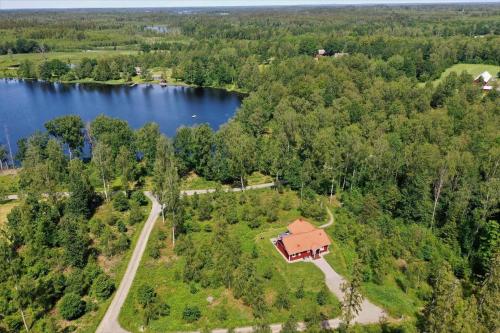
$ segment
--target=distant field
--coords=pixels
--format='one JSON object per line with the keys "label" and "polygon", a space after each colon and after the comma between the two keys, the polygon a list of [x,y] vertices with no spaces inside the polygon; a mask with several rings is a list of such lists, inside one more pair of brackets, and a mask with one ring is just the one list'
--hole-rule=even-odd
{"label": "distant field", "polygon": [[7,220],[7,216],[12,209],[19,204],[19,201],[7,201],[9,202],[1,203],[0,204],[0,229]]}
{"label": "distant field", "polygon": [[25,60],[30,60],[37,66],[45,60],[58,59],[65,62],[72,63],[78,63],[84,58],[101,58],[122,55],[136,54],[138,51],[128,50],[87,50],[89,51],[71,52],[49,52],[44,54],[38,53],[23,54],[1,55],[0,58],[0,75],[7,76],[12,76],[16,74],[16,70],[7,69],[10,67],[18,65]]}
{"label": "distant field", "polygon": [[465,71],[475,77],[482,73],[482,72],[487,71],[495,77],[497,77],[497,73],[500,72],[500,66],[493,65],[477,64],[457,64],[450,67],[442,73],[439,79],[433,81],[433,84],[436,85],[441,82],[442,79],[446,77],[452,72],[459,74]]}

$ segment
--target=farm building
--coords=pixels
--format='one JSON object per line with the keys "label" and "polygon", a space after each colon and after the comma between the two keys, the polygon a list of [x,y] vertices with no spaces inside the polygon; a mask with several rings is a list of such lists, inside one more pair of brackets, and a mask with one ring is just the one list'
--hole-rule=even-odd
{"label": "farm building", "polygon": [[314,258],[319,258],[320,255],[328,251],[331,242],[325,231],[317,228],[310,223],[302,219],[298,219],[288,226],[288,231],[280,235],[275,242],[275,245],[288,261],[293,261],[309,257]]}
{"label": "farm building", "polygon": [[477,76],[474,80],[474,82],[479,83],[485,84],[485,85],[492,79],[492,75],[487,71],[485,71]]}

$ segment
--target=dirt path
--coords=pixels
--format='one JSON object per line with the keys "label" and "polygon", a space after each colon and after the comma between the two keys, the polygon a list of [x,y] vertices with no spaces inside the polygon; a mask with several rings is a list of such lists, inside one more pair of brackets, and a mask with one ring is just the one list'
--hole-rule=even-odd
{"label": "dirt path", "polygon": [[[95,333],[129,333],[125,330],[120,326],[118,319],[120,311],[126,299],[133,282],[141,260],[146,248],[148,240],[155,223],[161,212],[161,206],[155,197],[149,192],[145,192],[146,196],[152,201],[152,208],[149,216],[142,230],[131,258],[128,264],[126,271],[109,307]],[[181,195],[190,196],[196,194],[204,194],[214,192],[216,189],[207,189],[205,190],[190,190],[182,191]],[[268,184],[255,185],[246,187],[245,190],[253,190],[273,187],[275,183],[266,183]],[[238,188],[234,188],[227,191],[236,192],[242,191]]]}
{"label": "dirt path", "polygon": [[98,333],[129,333],[121,327],[118,321],[119,314],[131,287],[140,263],[141,259],[146,248],[149,237],[155,223],[161,212],[161,206],[150,192],[145,192],[146,196],[152,201],[152,208],[149,216],[142,230],[131,258],[128,264],[126,271],[110,305],[108,308],[106,313],[96,331]]}
{"label": "dirt path", "polygon": [[[323,257],[315,260],[310,261],[318,267],[325,275],[325,283],[332,293],[342,302],[344,295],[341,289],[341,284],[346,281],[342,276],[335,272],[328,262]],[[386,317],[386,313],[380,308],[369,301],[365,298],[363,301],[361,310],[356,317],[353,322],[363,324],[378,323],[382,317]],[[329,326],[332,327],[337,327],[340,322],[337,318],[329,321],[331,325],[338,325],[336,326]]]}
{"label": "dirt path", "polygon": [[329,217],[328,222],[318,227],[323,229],[328,227],[332,225],[333,225],[334,221],[334,217],[331,211],[328,207],[325,207],[328,215]]}

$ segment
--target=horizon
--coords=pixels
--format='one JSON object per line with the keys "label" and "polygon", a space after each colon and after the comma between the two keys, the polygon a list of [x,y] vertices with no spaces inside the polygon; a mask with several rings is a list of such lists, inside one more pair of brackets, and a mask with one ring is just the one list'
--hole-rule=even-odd
{"label": "horizon", "polygon": [[456,0],[314,0],[310,1],[304,0],[272,0],[268,1],[262,0],[235,1],[231,0],[172,0],[168,1],[162,0],[149,0],[145,1],[133,0],[79,0],[69,0],[65,1],[55,0],[0,0],[0,10],[60,9],[109,9],[113,8],[120,9],[128,8],[132,9],[149,8],[200,8],[233,7],[268,7],[291,6],[331,6],[354,5],[399,5],[460,4],[475,5],[500,3],[500,0],[482,0],[478,1]]}

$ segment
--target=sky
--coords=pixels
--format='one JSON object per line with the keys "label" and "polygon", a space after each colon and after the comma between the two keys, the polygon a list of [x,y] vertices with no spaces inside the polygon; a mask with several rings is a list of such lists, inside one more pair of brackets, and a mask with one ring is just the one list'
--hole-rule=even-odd
{"label": "sky", "polygon": [[259,6],[282,5],[313,5],[344,4],[387,4],[410,3],[454,3],[458,2],[465,3],[474,3],[495,2],[500,3],[500,0],[478,0],[474,1],[460,0],[0,0],[0,9],[23,9],[46,8],[119,8],[129,7],[133,8],[138,7],[204,7],[227,6]]}

